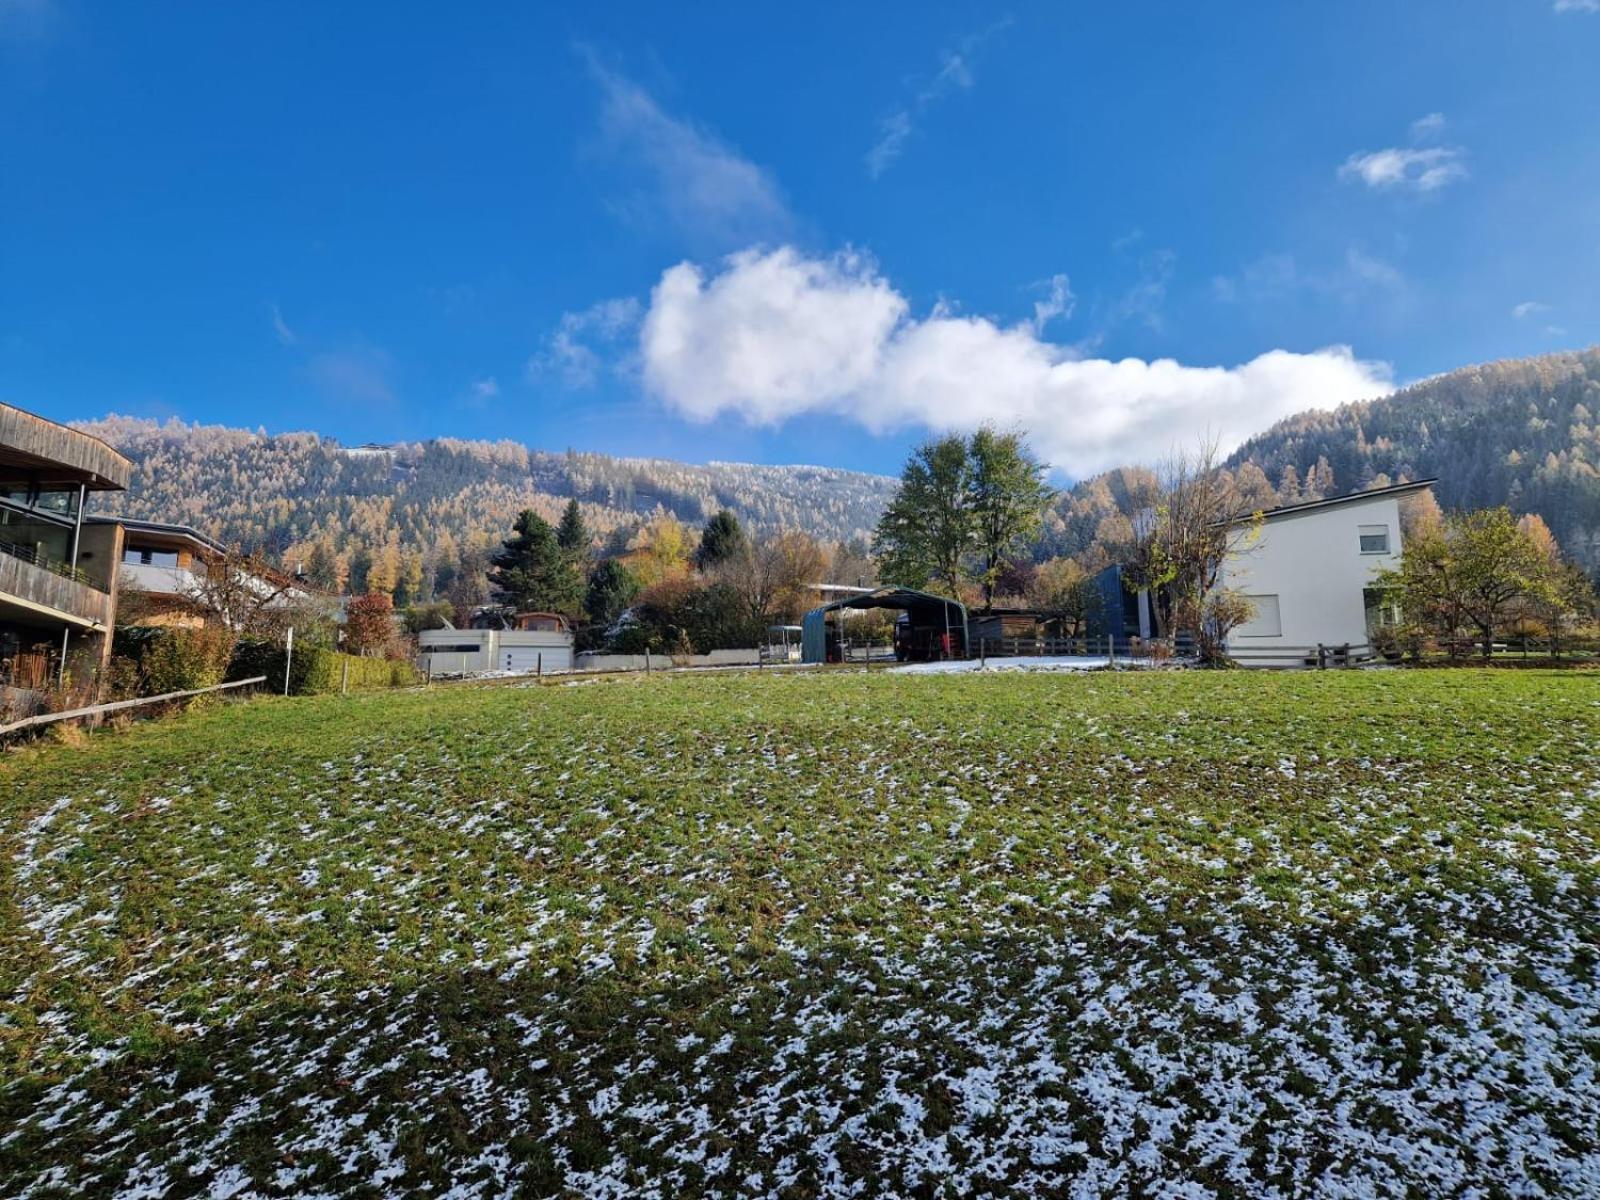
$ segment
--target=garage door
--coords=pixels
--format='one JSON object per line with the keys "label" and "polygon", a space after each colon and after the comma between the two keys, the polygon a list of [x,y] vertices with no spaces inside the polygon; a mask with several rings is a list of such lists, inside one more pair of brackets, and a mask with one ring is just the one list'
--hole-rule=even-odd
{"label": "garage door", "polygon": [[539,669],[542,655],[542,669],[547,672],[570,669],[570,650],[558,647],[502,647],[497,669],[511,673],[532,673]]}

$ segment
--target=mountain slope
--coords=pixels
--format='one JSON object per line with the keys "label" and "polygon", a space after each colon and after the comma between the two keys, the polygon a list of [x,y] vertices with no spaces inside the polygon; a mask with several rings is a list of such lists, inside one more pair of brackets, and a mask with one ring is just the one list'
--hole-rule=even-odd
{"label": "mountain slope", "polygon": [[668,461],[532,451],[516,443],[444,439],[379,448],[346,448],[309,432],[278,435],[219,427],[112,417],[76,425],[122,449],[136,464],[129,490],[103,500],[104,511],[189,524],[223,540],[274,555],[299,555],[321,540],[340,553],[397,543],[401,550],[433,555],[444,541],[454,547],[497,544],[520,509],[530,507],[553,519],[571,496],[579,499],[589,526],[600,538],[620,538],[659,511],[696,525],[726,506],[756,531],[797,527],[827,542],[866,536],[895,484],[890,478],[830,468],[716,463],[700,466]]}

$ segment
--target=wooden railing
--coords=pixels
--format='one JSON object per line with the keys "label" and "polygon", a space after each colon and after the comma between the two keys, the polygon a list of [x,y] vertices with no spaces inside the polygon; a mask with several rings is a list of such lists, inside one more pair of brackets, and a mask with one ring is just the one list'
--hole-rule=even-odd
{"label": "wooden railing", "polygon": [[1379,660],[1381,656],[1370,644],[1341,643],[1300,646],[1230,646],[1228,653],[1230,658],[1243,666],[1321,669],[1359,667]]}
{"label": "wooden railing", "polygon": [[204,695],[256,688],[266,683],[266,676],[256,676],[248,679],[227,682],[209,687],[134,699],[111,702],[58,712],[38,714],[0,726],[0,737],[58,722],[96,718],[112,713],[150,706],[171,703]]}
{"label": "wooden railing", "polygon": [[0,553],[0,593],[12,595],[36,605],[75,617],[89,624],[106,625],[110,623],[110,595],[94,586],[55,572],[10,554]]}

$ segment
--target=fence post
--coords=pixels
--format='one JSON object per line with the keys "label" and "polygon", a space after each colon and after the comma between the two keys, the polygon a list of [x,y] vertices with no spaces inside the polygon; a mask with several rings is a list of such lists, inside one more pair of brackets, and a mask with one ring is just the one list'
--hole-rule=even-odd
{"label": "fence post", "polygon": [[1108,633],[1107,637],[1108,665],[1114,667],[1115,661],[1114,633]]}
{"label": "fence post", "polygon": [[536,653],[536,678],[542,679],[542,652]]}
{"label": "fence post", "polygon": [[[342,662],[341,695],[348,695],[349,659],[346,655]],[[428,663],[427,670],[427,681],[431,686],[431,674],[432,658],[430,654],[427,658]]]}
{"label": "fence post", "polygon": [[647,675],[651,673],[651,658],[649,646],[645,646],[645,670]]}
{"label": "fence post", "polygon": [[283,694],[287,698],[290,688],[290,675],[292,660],[294,630],[292,626],[288,630],[286,640],[286,655]]}
{"label": "fence post", "polygon": [[1317,668],[1320,670],[1326,669],[1326,663],[1325,648],[1320,642],[1317,647]]}

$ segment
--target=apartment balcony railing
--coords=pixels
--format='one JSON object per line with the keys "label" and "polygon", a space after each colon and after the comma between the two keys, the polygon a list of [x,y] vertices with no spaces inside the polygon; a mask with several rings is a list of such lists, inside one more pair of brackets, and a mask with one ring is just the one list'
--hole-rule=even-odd
{"label": "apartment balcony railing", "polygon": [[70,580],[89,586],[94,586],[88,574],[80,568],[51,559],[39,552],[36,548],[7,541],[0,539],[0,554],[6,554]]}
{"label": "apartment balcony railing", "polygon": [[0,543],[0,607],[9,598],[13,598],[36,610],[40,609],[59,614],[73,624],[109,626],[111,618],[111,598],[107,591],[92,583],[82,571],[53,570],[50,564],[40,565],[37,554],[15,554],[10,543]]}

